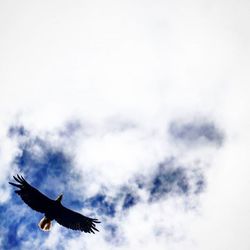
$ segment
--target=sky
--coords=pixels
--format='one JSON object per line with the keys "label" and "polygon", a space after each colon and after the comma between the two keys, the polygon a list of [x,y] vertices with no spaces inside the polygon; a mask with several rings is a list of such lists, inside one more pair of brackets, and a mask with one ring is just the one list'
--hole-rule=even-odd
{"label": "sky", "polygon": [[[112,0],[32,1],[1,0],[0,5],[0,224],[0,249],[28,249],[125,250],[150,249],[189,250],[250,250],[250,212],[250,161],[249,157],[250,147],[250,73],[250,33],[249,28],[250,2],[245,0],[234,1],[214,0],[167,1],[157,0],[116,1]],[[97,225],[100,232],[94,235],[72,231],[52,222],[52,229],[49,233],[41,231],[37,225],[43,215],[33,211],[21,201],[8,183],[15,174],[22,174],[28,182],[53,199],[63,192],[63,205],[88,216],[98,218],[102,223]]]}

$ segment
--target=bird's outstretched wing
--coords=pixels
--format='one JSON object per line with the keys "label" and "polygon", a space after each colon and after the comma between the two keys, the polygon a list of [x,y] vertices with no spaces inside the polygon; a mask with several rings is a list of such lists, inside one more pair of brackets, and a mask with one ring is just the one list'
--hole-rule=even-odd
{"label": "bird's outstretched wing", "polygon": [[17,175],[17,177],[13,176],[13,177],[17,183],[10,182],[8,183],[20,189],[15,191],[22,199],[25,203],[33,209],[37,211],[42,213],[46,213],[47,209],[52,205],[54,201],[49,198],[33,187],[21,176]]}
{"label": "bird's outstretched wing", "polygon": [[82,215],[67,208],[60,204],[60,206],[57,212],[55,219],[59,224],[63,226],[74,230],[78,230],[83,231],[86,233],[95,233],[95,231],[100,231],[94,226],[96,226],[95,223],[101,223],[96,219],[90,218]]}

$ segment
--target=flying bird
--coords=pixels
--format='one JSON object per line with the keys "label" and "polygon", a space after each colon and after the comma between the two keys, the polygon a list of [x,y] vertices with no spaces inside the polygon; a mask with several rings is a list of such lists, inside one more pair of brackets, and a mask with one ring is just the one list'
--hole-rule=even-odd
{"label": "flying bird", "polygon": [[65,227],[70,229],[83,231],[86,233],[94,233],[99,230],[96,227],[95,223],[101,223],[96,219],[87,217],[69,209],[63,206],[61,203],[63,195],[59,195],[56,200],[50,199],[28,183],[22,176],[16,175],[18,176],[12,176],[17,183],[10,182],[8,183],[20,189],[14,191],[16,192],[29,207],[36,211],[44,214],[44,216],[41,220],[38,225],[42,231],[49,231],[52,225],[51,221],[55,220],[61,225]]}

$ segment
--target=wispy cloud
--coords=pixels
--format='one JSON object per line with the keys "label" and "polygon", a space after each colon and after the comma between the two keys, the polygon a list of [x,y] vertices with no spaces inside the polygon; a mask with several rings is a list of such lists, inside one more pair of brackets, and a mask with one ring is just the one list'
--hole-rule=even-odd
{"label": "wispy cloud", "polygon": [[172,137],[176,140],[185,143],[189,148],[191,144],[192,145],[197,145],[201,146],[203,144],[213,144],[219,146],[221,146],[224,140],[224,136],[222,132],[221,132],[219,128],[216,128],[215,124],[212,122],[201,121],[203,120],[199,121],[187,122],[180,122],[176,121],[171,123],[169,127],[169,132]]}
{"label": "wispy cloud", "polygon": [[[0,2],[0,55],[0,114],[0,217],[1,249],[100,249],[143,250],[160,249],[212,249],[249,250],[249,200],[243,195],[250,190],[249,173],[249,87],[249,1],[232,2],[220,1],[109,1],[37,2],[26,0],[22,3],[15,1]],[[6,182],[16,173],[22,173],[30,182],[52,198],[63,192],[65,205],[85,214],[98,217],[102,221],[99,235],[89,236],[67,230],[55,224],[50,234],[45,234],[37,229],[37,223],[42,215],[34,213],[17,198]]]}

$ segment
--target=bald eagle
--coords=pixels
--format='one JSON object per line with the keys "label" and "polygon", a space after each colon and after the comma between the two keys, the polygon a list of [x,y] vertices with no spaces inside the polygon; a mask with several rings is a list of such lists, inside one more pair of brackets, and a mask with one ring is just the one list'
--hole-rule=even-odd
{"label": "bald eagle", "polygon": [[55,220],[61,225],[65,227],[70,229],[83,231],[86,233],[94,233],[99,230],[96,227],[95,223],[101,223],[97,219],[91,218],[84,216],[65,207],[61,203],[63,195],[59,195],[56,200],[52,200],[33,187],[21,176],[17,175],[17,177],[13,176],[13,177],[17,183],[10,182],[8,183],[20,189],[15,191],[28,206],[37,211],[44,214],[44,216],[38,224],[41,230],[45,231],[49,231],[51,228],[51,221]]}

